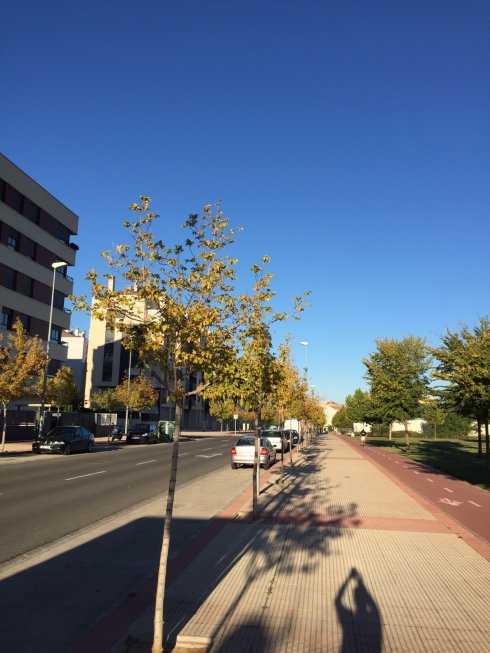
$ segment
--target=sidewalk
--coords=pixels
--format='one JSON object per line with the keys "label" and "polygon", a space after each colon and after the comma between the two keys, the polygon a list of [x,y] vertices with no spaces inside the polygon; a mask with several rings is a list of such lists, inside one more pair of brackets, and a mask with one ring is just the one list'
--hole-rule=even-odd
{"label": "sidewalk", "polygon": [[[282,484],[275,482],[278,477],[276,468],[262,475],[263,489],[260,497],[261,519],[254,523],[249,519],[250,503],[244,496],[213,522],[215,529],[202,534],[186,560],[176,561],[166,595],[165,639],[176,643],[175,653],[207,650],[213,653],[427,653],[471,652],[488,650],[490,638],[490,546],[480,541],[479,553],[468,544],[473,538],[423,500],[415,500],[363,456],[363,450],[344,438],[319,436],[295,467],[289,469]],[[132,623],[123,637],[110,649],[110,653],[148,653],[152,639],[152,590],[147,594],[148,608],[144,616]],[[235,474],[250,474],[250,470],[241,469]]]}

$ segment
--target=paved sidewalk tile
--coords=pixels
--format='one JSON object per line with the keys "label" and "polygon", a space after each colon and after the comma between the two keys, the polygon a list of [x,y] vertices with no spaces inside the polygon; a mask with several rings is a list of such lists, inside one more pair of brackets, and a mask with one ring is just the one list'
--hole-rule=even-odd
{"label": "paved sidewalk tile", "polygon": [[[292,470],[286,470],[283,483],[269,483],[259,499],[263,518],[254,524],[246,517],[249,507],[245,506],[240,520],[230,521],[167,589],[165,635],[174,641],[177,635],[213,639],[212,653],[472,653],[488,650],[490,639],[490,564],[453,531],[376,469],[371,463],[338,438],[328,438],[313,443]],[[142,640],[151,641],[151,616],[149,612],[134,630]]]}

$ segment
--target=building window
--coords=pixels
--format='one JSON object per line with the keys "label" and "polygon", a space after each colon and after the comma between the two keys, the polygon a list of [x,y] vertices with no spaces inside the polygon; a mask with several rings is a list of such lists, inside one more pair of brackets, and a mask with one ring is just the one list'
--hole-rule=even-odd
{"label": "building window", "polygon": [[33,293],[34,280],[30,277],[23,274],[19,274],[17,282],[17,291],[27,296],[32,297]]}
{"label": "building window", "polygon": [[9,267],[1,265],[0,270],[0,281],[1,285],[12,290],[16,290],[16,282],[17,272],[13,269]]}
{"label": "building window", "polygon": [[21,246],[21,253],[30,259],[35,260],[36,258],[36,243],[28,237],[23,236]]}
{"label": "building window", "polygon": [[51,331],[51,336],[50,338],[51,342],[57,343],[59,344],[61,340],[61,331],[60,327],[52,326]]}
{"label": "building window", "polygon": [[112,380],[113,371],[114,351],[114,343],[106,343],[104,346],[104,356],[103,360],[102,381],[107,382]]}
{"label": "building window", "polygon": [[20,234],[16,231],[12,229],[11,229],[9,233],[8,232],[7,243],[7,247],[12,250],[17,251],[18,251],[19,247]]}
{"label": "building window", "polygon": [[20,193],[14,188],[8,184],[6,184],[5,193],[5,203],[9,206],[16,211],[20,213],[22,210],[24,196]]}
{"label": "building window", "polygon": [[17,315],[17,319],[19,319],[25,331],[28,333],[30,329],[30,316],[27,315],[22,313],[18,313]]}
{"label": "building window", "polygon": [[24,198],[23,210],[22,212],[25,217],[37,225],[39,221],[40,208],[30,200],[28,198]]}
{"label": "building window", "polygon": [[54,294],[53,303],[54,308],[61,310],[64,310],[64,302],[65,296],[64,294],[60,292],[55,290]]}
{"label": "building window", "polygon": [[13,313],[12,309],[11,309],[4,307],[2,309],[0,328],[7,329],[12,329],[13,319]]}

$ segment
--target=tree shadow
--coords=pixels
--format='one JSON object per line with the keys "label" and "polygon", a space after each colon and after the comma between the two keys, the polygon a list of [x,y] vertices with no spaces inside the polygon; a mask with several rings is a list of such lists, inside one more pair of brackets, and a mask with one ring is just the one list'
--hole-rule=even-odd
{"label": "tree shadow", "polygon": [[352,568],[350,573],[339,589],[335,599],[335,605],[339,621],[342,627],[342,645],[339,653],[354,653],[358,651],[365,650],[371,653],[381,653],[383,639],[382,626],[380,612],[375,601],[365,585],[362,577],[356,568]]}

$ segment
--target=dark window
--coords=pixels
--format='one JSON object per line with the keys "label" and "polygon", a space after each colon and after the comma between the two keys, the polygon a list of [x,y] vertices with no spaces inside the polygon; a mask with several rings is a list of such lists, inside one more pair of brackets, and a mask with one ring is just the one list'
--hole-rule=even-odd
{"label": "dark window", "polygon": [[4,180],[2,179],[0,179],[0,201],[3,201],[4,199],[5,188],[6,184]]}
{"label": "dark window", "polygon": [[22,210],[24,196],[9,184],[6,184],[5,193],[5,203],[13,209],[20,213]]}
{"label": "dark window", "polygon": [[25,331],[29,333],[30,325],[30,316],[27,315],[22,313],[18,313],[15,319],[19,319],[22,324]]}
{"label": "dark window", "polygon": [[12,328],[13,320],[13,313],[12,309],[7,308],[3,306],[2,311],[0,327],[6,329],[10,329]]}
{"label": "dark window", "polygon": [[53,305],[56,308],[60,310],[64,310],[64,302],[65,296],[64,294],[60,292],[55,290],[54,294],[54,298]]}
{"label": "dark window", "polygon": [[58,238],[68,245],[70,237],[70,232],[65,226],[60,223],[58,223]]}
{"label": "dark window", "polygon": [[106,343],[104,346],[104,354],[102,376],[102,381],[111,381],[112,379],[113,368],[114,350],[114,343]]}
{"label": "dark window", "polygon": [[28,219],[36,224],[39,222],[40,208],[30,200],[25,197],[23,207],[23,215]]}
{"label": "dark window", "polygon": [[50,377],[54,377],[59,369],[61,368],[61,361],[51,359],[48,364],[48,372],[47,376]]}
{"label": "dark window", "polygon": [[16,286],[16,280],[17,274],[15,270],[11,268],[6,266],[2,266],[0,273],[0,278],[2,285],[10,289],[15,290]]}
{"label": "dark window", "polygon": [[52,326],[51,331],[51,339],[50,337],[51,342],[54,342],[59,344],[61,340],[61,330],[60,328],[56,326]]}
{"label": "dark window", "polygon": [[36,258],[36,251],[37,247],[35,242],[26,236],[22,236],[21,243],[21,253],[25,255],[28,258],[35,260]]}
{"label": "dark window", "polygon": [[7,242],[7,247],[12,250],[16,251],[19,249],[19,245],[20,235],[16,230],[10,229],[8,233]]}
{"label": "dark window", "polygon": [[33,292],[33,288],[34,282],[32,278],[27,276],[28,275],[20,274],[19,273],[17,283],[17,291],[32,298]]}

